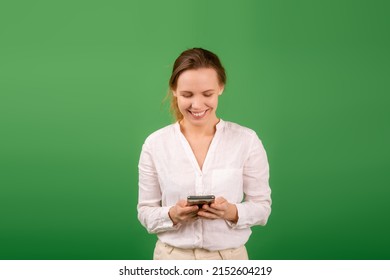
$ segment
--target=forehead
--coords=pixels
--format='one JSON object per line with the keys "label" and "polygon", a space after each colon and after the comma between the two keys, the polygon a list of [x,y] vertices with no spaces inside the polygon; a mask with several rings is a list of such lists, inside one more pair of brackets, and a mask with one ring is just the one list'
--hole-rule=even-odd
{"label": "forehead", "polygon": [[184,71],[179,77],[177,83],[177,89],[196,88],[217,88],[219,85],[218,77],[216,71],[212,68],[202,68],[198,69],[193,69]]}

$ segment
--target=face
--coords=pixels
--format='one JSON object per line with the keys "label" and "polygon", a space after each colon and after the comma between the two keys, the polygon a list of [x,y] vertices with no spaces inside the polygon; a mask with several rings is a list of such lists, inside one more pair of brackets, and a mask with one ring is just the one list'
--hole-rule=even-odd
{"label": "face", "polygon": [[180,75],[177,81],[177,87],[173,94],[177,99],[178,107],[184,118],[184,122],[196,126],[200,126],[217,123],[218,119],[216,115],[216,111],[218,103],[218,97],[223,91],[224,87],[219,84],[217,73],[213,68],[201,68],[194,70],[187,70]]}

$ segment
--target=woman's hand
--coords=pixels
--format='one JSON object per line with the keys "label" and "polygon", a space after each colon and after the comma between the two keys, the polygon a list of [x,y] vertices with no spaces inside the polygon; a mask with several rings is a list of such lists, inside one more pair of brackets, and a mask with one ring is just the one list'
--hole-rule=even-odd
{"label": "woman's hand", "polygon": [[198,219],[197,213],[199,209],[197,205],[193,206],[188,206],[186,200],[179,200],[176,204],[176,205],[171,207],[169,210],[168,214],[174,225],[181,223],[192,221]]}
{"label": "woman's hand", "polygon": [[227,220],[234,223],[237,223],[238,219],[238,213],[236,205],[229,203],[225,198],[221,197],[216,197],[214,204],[213,202],[210,206],[206,205],[203,205],[202,209],[198,212],[198,216],[209,219],[222,219]]}

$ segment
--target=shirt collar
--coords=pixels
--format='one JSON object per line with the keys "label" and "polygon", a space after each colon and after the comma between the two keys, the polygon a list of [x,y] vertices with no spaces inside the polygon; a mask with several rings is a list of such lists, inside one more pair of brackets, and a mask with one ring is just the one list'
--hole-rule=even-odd
{"label": "shirt collar", "polygon": [[220,120],[217,124],[216,126],[216,130],[220,130],[224,128],[223,127],[225,126],[225,120],[224,122],[221,118]]}
{"label": "shirt collar", "polygon": [[[225,121],[224,121],[220,118],[218,123],[216,125],[216,130],[221,130],[223,129],[225,125]],[[178,121],[177,120],[174,124],[176,130],[180,132],[180,125]]]}

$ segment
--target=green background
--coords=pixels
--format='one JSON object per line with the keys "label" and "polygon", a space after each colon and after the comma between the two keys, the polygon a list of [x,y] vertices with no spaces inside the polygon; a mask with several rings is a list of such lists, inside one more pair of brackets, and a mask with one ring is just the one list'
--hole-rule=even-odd
{"label": "green background", "polygon": [[172,122],[164,99],[173,62],[184,49],[195,47],[210,49],[219,55],[227,70],[228,82],[218,109],[219,117],[254,129],[263,141],[270,163],[273,210],[266,227],[255,227],[247,247],[251,259],[390,259],[390,179],[389,80],[390,74],[389,1],[178,1],[37,1],[0,1],[0,259],[151,259],[156,237],[147,233],[137,220],[137,165],[142,144],[147,135]]}

